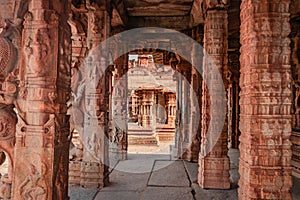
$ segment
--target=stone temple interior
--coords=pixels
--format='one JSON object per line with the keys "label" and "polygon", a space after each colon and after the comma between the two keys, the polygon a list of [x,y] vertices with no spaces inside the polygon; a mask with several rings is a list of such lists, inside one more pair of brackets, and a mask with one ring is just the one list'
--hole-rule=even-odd
{"label": "stone temple interior", "polygon": [[111,199],[196,199],[283,200],[300,199],[300,0],[85,0],[1,0],[0,9],[0,199],[26,200]]}

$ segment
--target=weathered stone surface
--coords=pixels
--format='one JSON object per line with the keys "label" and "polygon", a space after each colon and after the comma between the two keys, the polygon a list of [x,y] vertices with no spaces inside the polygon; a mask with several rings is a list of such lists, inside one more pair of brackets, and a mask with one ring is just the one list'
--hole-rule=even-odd
{"label": "weathered stone surface", "polygon": [[[159,52],[153,54],[157,63],[166,64],[164,58],[170,56],[169,64],[187,79],[185,83],[178,79],[176,113],[174,95],[156,99],[154,91],[141,92],[144,112],[140,122],[148,127],[151,123],[151,107],[157,101],[168,109],[168,124],[176,124],[175,148],[178,157],[188,160],[197,161],[201,138],[205,152],[206,133],[210,121],[216,126],[219,118],[209,118],[213,112],[225,112],[229,119],[225,124],[220,140],[208,156],[200,159],[198,182],[203,188],[229,188],[229,161],[227,155],[227,132],[232,147],[239,147],[241,153],[239,191],[239,199],[291,199],[290,191],[292,187],[293,199],[299,199],[299,181],[295,178],[293,189],[291,175],[300,176],[299,135],[295,128],[300,128],[300,55],[299,13],[300,4],[298,0],[247,1],[233,0],[139,0],[123,0],[99,1],[1,0],[0,9],[0,147],[6,154],[8,166],[1,178],[0,197],[8,199],[68,199],[68,183],[76,183],[86,187],[102,187],[108,183],[108,137],[114,145],[115,160],[126,158],[127,144],[127,128],[118,124],[108,125],[114,118],[126,125],[127,119],[127,80],[120,79],[128,70],[127,55],[113,61],[107,59],[109,53],[91,51],[108,37],[123,30],[140,27],[156,26],[180,30],[202,44],[203,40],[200,24],[205,23],[204,38],[205,49],[215,60],[223,76],[228,99],[219,99],[228,103],[228,110],[221,111],[211,106],[208,84],[200,83],[201,79],[192,67],[193,63],[186,63],[180,55]],[[128,174],[112,171],[112,183],[99,198],[158,199],[192,198],[188,179],[181,161],[156,161],[153,170],[154,160],[163,159],[169,160],[169,155],[160,157],[148,156],[134,162],[129,159],[118,164],[117,169],[131,171],[153,171],[148,184],[162,187],[146,187],[150,173]],[[173,33],[167,31],[159,35],[158,41],[136,39],[141,45],[146,44],[149,48],[135,51],[151,53],[162,44],[164,48],[174,50],[181,45],[171,40]],[[194,105],[190,102],[189,85],[195,90],[198,98],[203,96],[201,129],[195,130],[197,122],[191,120],[198,113],[186,107]],[[194,189],[196,193],[195,198],[211,198],[222,199],[237,198],[235,191],[215,191],[214,198],[208,190]],[[71,134],[77,132],[82,138],[79,147],[83,155],[72,154],[68,163]],[[97,190],[75,190],[70,191],[79,199],[93,198]],[[238,178],[236,160],[231,160],[230,178],[233,187]],[[196,181],[194,164],[186,163],[191,182]],[[119,81],[124,86],[118,89],[111,83]],[[73,111],[71,121],[66,113],[70,107]],[[186,45],[186,51],[195,54],[192,46]],[[150,30],[141,34],[141,38],[152,35]],[[238,78],[240,73],[240,100],[239,95]],[[210,71],[204,71],[204,76],[211,76]],[[242,49],[238,45],[239,33]],[[116,96],[110,96],[116,88]],[[114,64],[106,70],[108,63]],[[217,90],[221,86],[212,84]],[[68,103],[73,96],[72,106]],[[151,139],[157,142],[155,134]],[[239,11],[242,23],[238,19]],[[165,133],[159,133],[168,139]],[[215,81],[212,75],[211,84]],[[239,128],[242,134],[239,138]],[[295,131],[291,134],[292,126]]]}
{"label": "weathered stone surface", "polygon": [[142,194],[134,191],[120,191],[106,192],[102,191],[104,192],[99,192],[97,196],[93,199],[95,200],[114,199],[130,200],[137,199],[141,199]]}
{"label": "weathered stone surface", "polygon": [[241,10],[241,55],[240,59],[241,67],[240,88],[241,86],[240,101],[241,110],[240,119],[240,128],[241,132],[240,141],[240,162],[239,199],[292,199],[290,192],[292,182],[291,175],[291,150],[290,148],[291,144],[289,139],[291,134],[291,97],[290,80],[291,76],[290,57],[290,40],[288,36],[290,32],[289,17],[289,7],[290,1],[269,1],[264,3],[253,1],[242,1]]}
{"label": "weathered stone surface", "polygon": [[193,199],[192,191],[191,188],[187,187],[168,187],[164,186],[166,187],[147,187],[147,189],[143,192],[142,197],[142,199],[153,200],[158,200],[156,199],[165,200],[173,199],[176,200],[188,200]]}
{"label": "weathered stone surface", "polygon": [[[148,183],[148,186],[170,186],[185,187],[189,187],[190,183],[188,179],[188,177],[184,169],[184,166],[182,161],[155,161],[154,167]],[[166,172],[173,170],[174,174],[170,174]]]}
{"label": "weathered stone surface", "polygon": [[75,185],[69,187],[69,194],[70,200],[83,200],[81,199],[88,200],[93,200],[98,192],[98,190],[97,189],[83,188],[79,186]]}
{"label": "weathered stone surface", "polygon": [[16,132],[16,138],[14,158],[14,166],[13,170],[15,174],[13,177],[12,199],[36,198],[47,199],[68,199],[68,175],[69,141],[70,137],[68,116],[66,115],[67,107],[66,103],[70,96],[70,43],[71,36],[69,27],[67,23],[68,16],[67,14],[70,10],[70,5],[59,1],[48,1],[34,0],[29,3],[28,10],[24,20],[24,27],[22,37],[22,44],[19,52],[20,58],[20,66],[18,75],[19,83],[18,94],[13,102],[17,108],[18,114],[18,120]]}
{"label": "weathered stone surface", "polygon": [[[209,68],[217,67],[225,84],[225,90],[227,87],[226,81],[224,77],[227,71],[228,28],[227,25],[228,16],[226,8],[225,10],[208,10],[205,20],[204,37],[204,49],[206,53],[204,57],[204,64],[203,73],[204,78],[207,82],[203,81],[202,88],[202,130],[201,152],[199,158],[199,168],[198,183],[203,188],[230,189],[229,174],[230,163],[227,154],[228,149],[227,144],[228,127],[227,116],[228,109],[226,107],[226,103],[227,99],[220,99],[220,103],[218,105],[210,98],[214,95],[218,95],[222,96],[222,86],[218,84],[217,77]],[[225,120],[221,134],[215,133],[217,130],[216,128],[222,120],[218,115],[214,119],[215,113],[225,112],[226,114]],[[219,138],[211,138],[217,136],[215,135],[219,135]],[[213,133],[214,136],[208,136]],[[211,60],[215,63],[213,65]],[[211,121],[211,128],[209,126]]]}

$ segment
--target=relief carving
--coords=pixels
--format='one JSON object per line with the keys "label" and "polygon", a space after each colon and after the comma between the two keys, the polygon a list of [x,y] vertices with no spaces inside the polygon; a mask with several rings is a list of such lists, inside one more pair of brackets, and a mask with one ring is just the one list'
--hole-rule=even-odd
{"label": "relief carving", "polygon": [[114,129],[113,131],[112,140],[111,140],[112,142],[117,144],[120,145],[122,144],[123,140],[124,140],[126,135],[125,131],[115,125],[113,129]]}
{"label": "relief carving", "polygon": [[84,98],[85,94],[86,80],[81,78],[83,77],[83,76],[80,69],[76,68],[73,68],[72,85],[72,97],[71,114],[72,112],[70,124],[71,126],[71,130],[77,129],[78,133],[82,139],[83,126],[84,120],[85,107],[85,102]]}
{"label": "relief carving", "polygon": [[[15,134],[16,130],[17,118],[16,114],[13,109],[13,105],[9,105],[1,104],[0,102],[0,149],[6,152],[9,157],[10,163],[9,162],[10,166],[8,167],[12,169],[13,165],[14,146],[15,144]],[[10,169],[9,172],[8,176],[11,181],[12,175]]]}
{"label": "relief carving", "polygon": [[93,133],[89,138],[88,136],[87,143],[87,148],[88,152],[90,152],[91,153],[93,157],[97,158],[98,157],[101,145],[100,146],[101,142],[100,140],[97,136],[97,134]]}
{"label": "relief carving", "polygon": [[27,55],[28,62],[27,67],[30,72],[36,75],[40,76],[42,75],[47,74],[47,70],[44,66],[49,66],[49,56],[48,54],[51,49],[50,42],[50,37],[48,34],[49,31],[46,29],[38,29],[35,34],[34,39],[30,38],[27,40],[26,45],[25,51]]}
{"label": "relief carving", "polygon": [[16,48],[20,47],[21,37],[21,27],[23,20],[19,18],[14,18],[16,19],[10,20],[6,19],[1,22],[0,23],[0,37],[3,37],[11,41],[15,48],[16,46]]}
{"label": "relief carving", "polygon": [[15,67],[16,63],[16,58],[15,60],[16,54],[17,56],[16,50],[11,42],[11,41],[6,38],[4,38],[0,37],[0,80],[4,81],[8,73],[12,72]]}
{"label": "relief carving", "polygon": [[38,171],[37,166],[31,163],[29,167],[30,167],[30,170],[29,175],[26,176],[24,180],[20,185],[19,190],[21,197],[25,200],[34,200],[47,199],[47,184],[45,179],[46,173],[46,166],[43,162],[41,165],[41,171]]}
{"label": "relief carving", "polygon": [[104,27],[104,23],[103,18],[104,18],[103,13],[102,11],[99,11],[99,7],[96,5],[87,5],[87,7],[90,11],[90,21],[91,29],[90,29],[93,34],[100,34]]}

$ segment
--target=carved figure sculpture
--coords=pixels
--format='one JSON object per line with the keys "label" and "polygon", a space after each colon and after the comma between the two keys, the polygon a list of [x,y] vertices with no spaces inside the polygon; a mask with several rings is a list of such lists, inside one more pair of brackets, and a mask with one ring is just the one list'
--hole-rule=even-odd
{"label": "carved figure sculpture", "polygon": [[44,185],[42,185],[41,181],[43,180],[44,174],[43,174],[39,172],[38,171],[35,165],[31,164],[30,165],[30,173],[21,184],[19,190],[22,197],[26,200],[37,200],[41,199],[41,196],[45,194],[46,194],[46,189]]}

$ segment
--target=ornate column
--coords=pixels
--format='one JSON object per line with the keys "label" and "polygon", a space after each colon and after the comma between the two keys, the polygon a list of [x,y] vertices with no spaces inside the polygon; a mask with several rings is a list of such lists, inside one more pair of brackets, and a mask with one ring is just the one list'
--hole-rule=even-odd
{"label": "ornate column", "polygon": [[[191,54],[192,59],[191,80],[191,86],[193,90],[194,91],[190,93],[190,99],[193,99],[190,106],[190,121],[191,119],[190,128],[190,138],[191,142],[189,148],[188,160],[195,162],[198,162],[199,154],[200,150],[201,136],[201,118],[202,84],[202,78],[199,72],[202,71],[203,55],[203,51],[202,49],[198,49],[196,45],[194,45],[192,51],[192,56]],[[198,26],[194,32],[198,32],[194,34],[193,33],[193,38],[196,39],[202,43],[203,39],[203,27],[201,30]],[[196,100],[194,96],[194,95],[196,95]],[[200,120],[198,117],[196,116],[200,116]],[[196,66],[196,65],[200,65],[201,66]]]}
{"label": "ornate column", "polygon": [[108,182],[108,163],[109,165],[108,156],[108,137],[108,110],[109,106],[108,103],[109,95],[107,91],[109,90],[108,75],[108,52],[106,52],[98,46],[104,40],[109,37],[110,27],[110,17],[108,12],[106,3],[103,4],[95,2],[91,4],[87,2],[86,6],[88,10],[88,23],[87,44],[89,51],[88,57],[86,59],[86,66],[85,97],[84,129],[83,141],[84,145],[83,160],[81,167],[81,185],[85,187],[94,187],[103,188]]}
{"label": "ornate column", "polygon": [[70,72],[71,56],[70,40],[71,36],[69,27],[67,22],[70,4],[56,0],[52,1],[44,0],[32,0],[29,4],[28,11],[25,17],[23,34],[22,62],[20,70],[20,83],[19,95],[17,100],[18,112],[18,120],[16,132],[16,139],[14,159],[13,193],[12,199],[28,199],[30,196],[36,199],[68,199],[68,170],[70,135],[69,118],[66,113],[67,111],[67,101],[70,97]]}
{"label": "ornate column", "polygon": [[137,101],[138,105],[138,125],[141,126],[142,126],[142,117],[143,113],[142,98],[142,92],[141,90],[137,90],[136,93],[138,97]]}
{"label": "ornate column", "polygon": [[181,127],[182,125],[182,129],[180,140],[180,149],[181,155],[180,153],[179,157],[186,160],[189,160],[190,155],[189,151],[189,147],[191,142],[191,137],[190,122],[191,124],[190,115],[191,109],[190,92],[191,86],[190,88],[191,74],[191,64],[184,60],[180,63],[182,70],[182,104],[181,108],[182,110],[182,114],[181,119],[182,117],[182,122]]}
{"label": "ornate column", "polygon": [[112,132],[111,145],[110,150],[113,150],[115,159],[122,160],[126,159],[127,155],[127,135],[128,127],[127,110],[128,88],[128,81],[127,77],[128,65],[128,55],[126,54],[114,61],[115,68],[113,74],[114,82],[112,98]]}
{"label": "ornate column", "polygon": [[[293,91],[293,107],[292,111],[293,115],[292,126],[293,129],[291,137],[292,147],[292,158],[291,162],[293,167],[292,174],[294,176],[300,178],[300,53],[299,55],[300,49],[300,24],[298,15],[295,16],[291,15],[291,21],[290,19],[291,29],[290,37],[291,39],[291,63],[292,75],[294,84]],[[300,6],[292,3],[290,8],[292,14],[292,10],[297,10]]]}
{"label": "ornate column", "polygon": [[133,94],[131,96],[132,100],[132,118],[134,119],[131,119],[135,122],[136,122],[139,110],[138,106],[139,107],[138,95],[137,97],[136,91],[135,91],[131,93]]}
{"label": "ornate column", "polygon": [[86,29],[87,23],[83,20],[86,16],[87,11],[84,4],[82,2],[78,9],[71,3],[71,13],[68,20],[68,24],[70,25],[72,34],[71,39],[72,43],[71,72],[71,81],[72,101],[69,102],[68,114],[70,115],[70,130],[72,134],[72,137],[70,153],[74,155],[70,155],[69,170],[69,184],[79,184],[80,180],[81,172],[80,172],[82,156],[83,148],[83,144],[82,140],[83,136],[83,128],[84,102],[84,88],[82,83],[86,74],[84,68],[83,70],[83,65],[87,50],[87,31]]}
{"label": "ornate column", "polygon": [[291,177],[291,144],[290,140],[291,130],[291,93],[290,44],[290,40],[288,36],[290,32],[289,15],[289,9],[290,1],[286,0],[272,0],[264,2],[250,0],[241,2],[241,35],[240,40],[242,45],[240,58],[241,68],[240,87],[241,85],[240,100],[241,111],[240,118],[240,128],[241,132],[240,141],[240,163],[239,170],[240,174],[239,187],[239,199],[292,199],[290,192],[292,182]]}
{"label": "ornate column", "polygon": [[239,73],[240,67],[239,57],[240,55],[240,46],[239,39],[240,41],[239,35],[233,34],[229,36],[228,41],[228,72],[226,78],[228,81],[228,90],[227,88],[228,96],[228,123],[229,147],[237,149],[239,145],[239,138],[240,134],[239,125],[239,115],[240,111],[239,106],[239,81],[240,71]]}
{"label": "ornate column", "polygon": [[[227,155],[228,150],[227,147],[227,119],[225,119],[222,132],[218,138],[207,138],[208,126],[211,120],[211,126],[210,129],[212,135],[217,135],[220,133],[214,133],[219,125],[220,119],[219,117],[213,118],[213,116],[218,116],[220,111],[222,108],[211,107],[212,102],[210,96],[217,95],[222,92],[221,90],[222,86],[218,85],[218,81],[216,75],[211,73],[210,68],[217,67],[223,78],[227,68],[227,51],[228,47],[227,40],[228,33],[227,28],[228,21],[227,20],[227,11],[224,7],[224,5],[210,5],[206,5],[210,9],[206,11],[204,34],[204,48],[203,77],[209,82],[203,82],[202,89],[202,129],[201,154],[206,157],[199,157],[199,170],[198,183],[203,188],[230,189],[229,172],[229,159]],[[214,140],[218,140],[210,152],[206,152],[208,144],[212,144]],[[226,99],[218,99],[218,101],[222,102],[226,105]],[[227,115],[227,108],[226,110],[226,117]],[[215,91],[215,94],[211,93]],[[218,7],[218,9],[214,8]]]}
{"label": "ornate column", "polygon": [[176,110],[176,94],[172,93],[167,93],[167,106],[166,104],[167,110],[167,124],[171,126],[171,127],[175,127]]}
{"label": "ornate column", "polygon": [[174,61],[172,66],[175,68],[178,73],[175,73],[174,75],[174,79],[176,82],[177,83],[176,88],[176,94],[178,95],[176,101],[176,110],[175,133],[175,145],[173,155],[177,157],[177,158],[181,157],[182,153],[181,152],[181,147],[180,147],[182,139],[182,115],[181,106],[182,108],[182,76],[179,75],[180,72],[181,74],[181,66],[179,62],[175,57],[175,54],[174,57]]}
{"label": "ornate column", "polygon": [[[7,158],[8,163],[8,167],[7,174],[2,174],[0,182],[0,198],[5,199],[11,199],[12,191],[12,184],[14,172],[13,170],[14,166],[14,152],[17,117],[16,113],[13,108],[17,106],[16,99],[19,93],[18,87],[19,79],[18,74],[20,63],[21,41],[22,41],[21,34],[22,24],[23,20],[16,18],[2,18],[0,21],[0,70],[0,82],[1,86],[0,93],[0,122],[1,126],[0,135],[0,143],[1,159],[0,163],[3,164]],[[17,4],[15,10],[19,10]],[[5,15],[1,17],[10,17]]]}
{"label": "ornate column", "polygon": [[152,108],[154,101],[154,91],[152,90],[146,90],[146,89],[141,91],[142,93],[142,126],[145,127],[151,127],[153,125],[151,113],[152,112]]}

